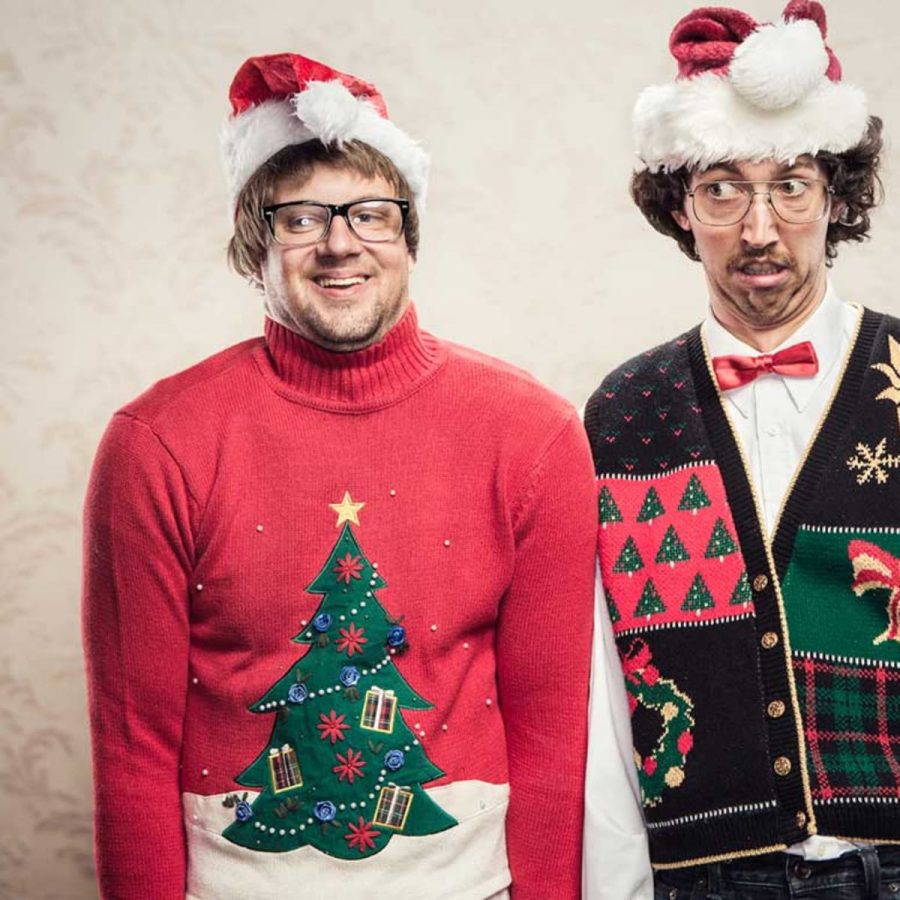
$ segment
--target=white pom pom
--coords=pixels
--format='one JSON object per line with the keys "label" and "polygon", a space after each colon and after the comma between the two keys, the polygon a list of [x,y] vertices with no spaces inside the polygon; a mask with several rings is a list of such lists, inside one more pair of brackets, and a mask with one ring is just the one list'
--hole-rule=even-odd
{"label": "white pom pom", "polygon": [[752,104],[765,110],[776,110],[791,106],[821,84],[829,64],[828,55],[818,26],[812,20],[795,20],[762,26],[746,38],[736,49],[729,70],[729,78],[736,91]]}
{"label": "white pom pom", "polygon": [[361,109],[370,105],[365,101],[357,100],[339,80],[328,82],[311,82],[303,92],[293,95],[293,106],[299,120],[324,144],[341,143],[357,129],[357,124]]}

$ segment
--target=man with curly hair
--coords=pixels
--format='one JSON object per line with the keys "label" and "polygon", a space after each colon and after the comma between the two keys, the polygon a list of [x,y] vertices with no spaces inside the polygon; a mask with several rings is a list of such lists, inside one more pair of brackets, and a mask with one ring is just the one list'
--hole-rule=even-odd
{"label": "man with curly hair", "polygon": [[895,737],[900,731],[900,496],[900,321],[841,300],[827,275],[841,242],[867,238],[872,208],[880,198],[881,120],[868,115],[862,91],[841,81],[841,66],[826,41],[826,13],[816,1],[792,0],[775,24],[759,24],[737,9],[699,9],[680,20],[669,38],[679,78],[641,93],[634,115],[638,154],[645,165],[632,179],[632,197],[650,223],[704,268],[710,308],[703,324],[627,362],[606,378],[587,404],[585,416],[598,478],[600,583],[586,800],[586,897],[598,898],[878,898],[900,887],[900,776]]}
{"label": "man with curly hair", "polygon": [[427,182],[428,156],[390,118],[375,86],[304,57],[286,53],[248,59],[234,78],[223,142],[234,231],[229,253],[233,266],[262,290],[266,335],[236,345],[156,385],[115,414],[98,451],[86,503],[84,626],[93,744],[97,870],[101,896],[110,900],[276,900],[295,897],[538,900],[576,897],[579,892],[596,499],[588,443],[576,410],[519,369],[436,338],[419,327],[409,288]]}

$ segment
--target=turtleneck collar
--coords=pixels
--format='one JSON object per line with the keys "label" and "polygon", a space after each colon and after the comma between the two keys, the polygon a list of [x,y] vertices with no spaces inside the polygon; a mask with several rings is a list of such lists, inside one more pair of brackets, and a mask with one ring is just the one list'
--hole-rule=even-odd
{"label": "turtleneck collar", "polygon": [[356,351],[336,352],[321,347],[269,318],[265,322],[265,344],[258,350],[258,360],[263,374],[274,389],[288,399],[313,407],[336,412],[365,412],[391,405],[408,396],[436,373],[445,360],[445,351],[442,344],[430,334],[420,331],[414,308],[411,304],[400,320],[381,341]]}

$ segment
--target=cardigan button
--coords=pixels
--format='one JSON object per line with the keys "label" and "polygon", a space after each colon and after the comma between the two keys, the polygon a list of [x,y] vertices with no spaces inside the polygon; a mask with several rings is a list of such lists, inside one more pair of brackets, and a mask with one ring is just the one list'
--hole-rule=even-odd
{"label": "cardigan button", "polygon": [[771,631],[764,633],[761,638],[761,644],[764,649],[772,649],[778,644],[779,640],[778,633]]}
{"label": "cardigan button", "polygon": [[768,587],[769,581],[767,574],[760,574],[754,577],[752,584],[753,589],[758,593],[762,592]]}
{"label": "cardigan button", "polygon": [[780,718],[785,713],[786,707],[784,701],[776,700],[769,703],[767,709],[767,713],[770,718]]}
{"label": "cardigan button", "polygon": [[781,755],[774,760],[773,767],[776,774],[783,777],[790,774],[792,767],[790,759]]}
{"label": "cardigan button", "polygon": [[808,819],[806,813],[803,811],[798,811],[795,817],[795,822],[798,828],[802,829],[806,826]]}

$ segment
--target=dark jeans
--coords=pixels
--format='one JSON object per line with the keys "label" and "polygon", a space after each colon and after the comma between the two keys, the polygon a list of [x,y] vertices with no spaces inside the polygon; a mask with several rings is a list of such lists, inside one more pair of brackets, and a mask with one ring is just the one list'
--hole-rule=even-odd
{"label": "dark jeans", "polygon": [[654,900],[792,900],[799,897],[808,900],[900,900],[900,847],[881,846],[875,848],[867,847],[832,860],[814,861],[782,853],[776,853],[706,865],[659,871],[655,874]]}

